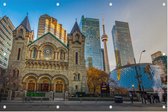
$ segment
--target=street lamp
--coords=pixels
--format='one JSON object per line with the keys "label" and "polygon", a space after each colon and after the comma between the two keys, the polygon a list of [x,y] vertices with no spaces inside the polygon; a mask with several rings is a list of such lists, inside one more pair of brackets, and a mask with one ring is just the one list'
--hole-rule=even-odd
{"label": "street lamp", "polygon": [[145,50],[141,51],[141,52],[139,60],[139,64],[140,63],[142,54],[144,52],[146,52],[146,50]]}
{"label": "street lamp", "polygon": [[132,88],[134,88],[134,84],[132,84]]}
{"label": "street lamp", "polygon": [[[135,59],[134,57],[135,66],[136,76],[138,82],[138,86],[141,97],[141,98],[143,104],[142,93],[142,88],[144,92],[144,89],[143,84],[141,89],[142,80],[141,77],[142,77],[138,71],[137,69],[137,65],[135,64],[137,64]],[[140,54],[139,63],[138,64],[140,64],[142,53],[146,51],[147,50],[143,50],[143,52],[142,50]],[[139,69],[140,72],[140,67],[138,67]],[[133,84],[132,87],[134,86]]]}
{"label": "street lamp", "polygon": [[[142,54],[142,53],[146,52],[146,50],[145,50],[141,51],[141,52],[139,60],[139,65],[141,60]],[[142,90],[144,93],[144,87],[141,81],[142,86]],[[138,67],[139,69],[140,72],[140,66]],[[141,78],[142,78],[142,77],[141,76]],[[141,80],[142,82],[142,79]]]}

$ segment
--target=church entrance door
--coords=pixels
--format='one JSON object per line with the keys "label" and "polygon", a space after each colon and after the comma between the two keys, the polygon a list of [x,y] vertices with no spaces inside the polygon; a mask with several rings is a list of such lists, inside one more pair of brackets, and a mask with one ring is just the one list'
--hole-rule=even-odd
{"label": "church entrance door", "polygon": [[55,92],[59,93],[63,93],[65,88],[65,84],[63,80],[61,79],[56,79],[55,84]]}

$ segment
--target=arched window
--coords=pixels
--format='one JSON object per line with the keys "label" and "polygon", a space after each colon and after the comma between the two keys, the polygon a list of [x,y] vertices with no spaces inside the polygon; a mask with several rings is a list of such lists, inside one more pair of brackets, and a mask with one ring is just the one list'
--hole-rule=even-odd
{"label": "arched window", "polygon": [[78,52],[76,52],[75,55],[75,63],[78,64]]}
{"label": "arched window", "polygon": [[76,34],[75,37],[75,42],[78,42],[79,40],[79,36],[80,38],[79,34]]}
{"label": "arched window", "polygon": [[19,38],[23,38],[23,29],[20,29],[19,32]]}
{"label": "arched window", "polygon": [[20,56],[21,48],[19,48],[18,51],[17,60],[20,60]]}
{"label": "arched window", "polygon": [[74,73],[74,81],[79,81],[80,79],[80,73]]}
{"label": "arched window", "polygon": [[63,50],[61,50],[60,53],[60,59],[63,60],[65,59],[65,54]]}
{"label": "arched window", "polygon": [[78,72],[78,82],[80,79],[80,74]]}
{"label": "arched window", "polygon": [[76,79],[76,74],[74,72],[74,82]]}
{"label": "arched window", "polygon": [[23,35],[23,29],[20,29],[19,32],[19,34]]}
{"label": "arched window", "polygon": [[19,70],[17,70],[17,74],[16,75],[18,79],[19,76]]}
{"label": "arched window", "polygon": [[13,83],[13,89],[17,88],[16,87],[16,83]]}
{"label": "arched window", "polygon": [[14,69],[13,71],[13,77],[17,76],[16,75],[16,71]]}
{"label": "arched window", "polygon": [[37,58],[37,49],[35,48],[33,48],[33,51],[32,58],[35,59]]}
{"label": "arched window", "polygon": [[78,91],[78,85],[75,85],[75,90]]}

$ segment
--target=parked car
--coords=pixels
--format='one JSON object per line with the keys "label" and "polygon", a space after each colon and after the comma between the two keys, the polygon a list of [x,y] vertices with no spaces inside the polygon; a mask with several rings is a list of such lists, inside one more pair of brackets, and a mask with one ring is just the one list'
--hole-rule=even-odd
{"label": "parked car", "polygon": [[123,97],[121,96],[114,96],[114,99],[115,103],[123,103]]}

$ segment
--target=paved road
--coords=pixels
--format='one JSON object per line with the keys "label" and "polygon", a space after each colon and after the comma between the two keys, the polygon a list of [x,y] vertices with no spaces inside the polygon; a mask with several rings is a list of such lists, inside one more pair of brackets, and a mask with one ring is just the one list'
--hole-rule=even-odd
{"label": "paved road", "polygon": [[[167,111],[167,108],[163,109],[163,105],[167,106],[166,105],[161,103],[155,104],[141,104],[141,102],[134,102],[134,104],[132,104],[129,102],[125,102],[121,104],[114,103],[113,101],[81,101],[83,102],[77,101],[61,101],[49,102],[45,101],[47,102],[1,102],[0,105],[0,111],[4,110],[5,111],[9,110],[16,111],[21,111],[25,110],[30,111],[36,111],[34,110],[43,111],[41,110],[47,111],[51,110],[52,111],[60,110],[61,111],[97,111],[112,111],[110,110],[119,111]],[[6,109],[3,109],[4,105],[6,106]],[[110,107],[112,108],[109,108]]]}

